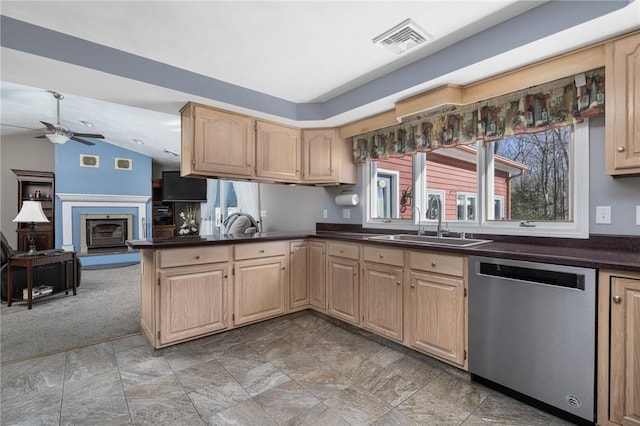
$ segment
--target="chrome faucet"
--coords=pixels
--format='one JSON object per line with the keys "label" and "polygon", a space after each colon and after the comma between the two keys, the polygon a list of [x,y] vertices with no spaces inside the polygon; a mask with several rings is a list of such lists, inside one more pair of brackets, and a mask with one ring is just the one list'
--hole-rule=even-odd
{"label": "chrome faucet", "polygon": [[440,199],[440,197],[433,197],[431,203],[431,208],[433,208],[433,204],[435,200],[436,204],[438,218],[437,229],[436,233],[437,237],[438,238],[442,238],[444,233],[448,233],[449,231],[448,226],[447,228],[446,223],[444,229],[442,226],[442,203]]}

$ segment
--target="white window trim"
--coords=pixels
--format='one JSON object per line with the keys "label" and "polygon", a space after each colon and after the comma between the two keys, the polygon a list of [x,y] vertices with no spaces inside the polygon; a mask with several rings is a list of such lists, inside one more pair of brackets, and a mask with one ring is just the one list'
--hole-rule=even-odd
{"label": "white window trim", "polygon": [[[466,207],[467,199],[471,198],[475,199],[476,203],[475,205],[476,213],[476,219],[472,220],[467,219],[467,212],[465,208],[465,219],[459,220],[461,219],[457,219],[458,221],[463,222],[470,222],[475,223],[477,222],[478,210],[478,197],[476,193],[462,192],[457,192],[456,195],[456,209],[457,207],[457,201],[458,197],[463,196],[464,198],[465,203],[465,207]],[[457,216],[457,210],[456,212],[456,218]]]}
{"label": "white window trim", "polygon": [[[426,214],[429,209],[428,203],[429,195],[433,194],[434,195],[438,195],[441,201],[442,212],[446,212],[446,194],[445,190],[426,188],[425,193],[424,205],[423,220],[427,223],[436,223],[438,219],[426,219]],[[448,220],[443,216],[442,221],[443,223]]]}
{"label": "white window trim", "polygon": [[495,201],[500,201],[501,203],[500,216],[504,216],[505,200],[505,196],[498,196],[494,195],[493,200],[494,198],[494,205],[493,212],[494,210],[494,215],[493,219],[495,220]]}
{"label": "white window trim", "polygon": [[[488,220],[493,217],[493,201],[487,206],[483,199],[493,200],[493,175],[486,173],[487,169],[493,166],[493,156],[491,150],[478,149],[478,161],[477,222],[449,221],[450,232],[459,232],[487,234],[552,237],[589,238],[589,119],[585,118],[583,122],[574,125],[573,134],[574,140],[571,151],[571,160],[573,165],[572,184],[572,222],[533,222],[528,224],[534,226],[521,226],[519,221]],[[379,228],[400,230],[415,232],[418,221],[414,214],[414,220],[404,220],[400,219],[382,220],[371,217],[371,166],[368,162],[362,169],[362,177],[364,184],[364,192],[367,196],[366,203],[368,214],[363,216],[363,227],[373,229]],[[424,154],[419,153],[414,156],[413,169],[414,179],[414,205],[421,206],[421,214],[426,214],[426,202],[421,191],[415,190],[421,187],[417,183],[424,182],[424,168],[415,165],[424,163]],[[420,222],[427,231],[435,231],[435,221],[426,219]]]}
{"label": "white window trim", "polygon": [[[391,176],[391,181],[394,186],[391,193],[391,200],[393,204],[391,207],[391,213],[393,216],[394,212],[398,215],[400,210],[399,199],[400,192],[399,179],[400,175],[399,171],[381,168],[376,168],[376,174],[378,175],[381,173]],[[376,186],[372,186],[372,199],[377,199],[377,190]],[[375,211],[375,207],[373,204],[372,207],[371,214],[373,215]],[[396,197],[392,196],[396,194]]]}

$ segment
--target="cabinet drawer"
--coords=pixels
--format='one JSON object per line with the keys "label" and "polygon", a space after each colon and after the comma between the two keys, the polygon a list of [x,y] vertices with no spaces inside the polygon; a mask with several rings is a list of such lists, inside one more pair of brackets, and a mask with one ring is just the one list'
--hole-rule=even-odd
{"label": "cabinet drawer", "polygon": [[359,259],[359,245],[354,244],[333,242],[329,242],[328,247],[328,251],[330,256],[335,256],[348,258],[355,259]]}
{"label": "cabinet drawer", "polygon": [[375,246],[364,246],[364,260],[370,262],[374,262],[398,266],[404,266],[404,250],[393,249]]}
{"label": "cabinet drawer", "polygon": [[409,258],[410,268],[413,269],[461,277],[464,276],[464,256],[441,254],[429,252],[409,252]]}
{"label": "cabinet drawer", "polygon": [[195,265],[220,262],[225,262],[229,260],[229,245],[215,247],[209,246],[204,246],[189,248],[163,249],[158,251],[159,261],[159,267],[164,268],[180,266]]}
{"label": "cabinet drawer", "polygon": [[258,258],[263,257],[280,256],[285,254],[287,250],[287,241],[277,241],[275,242],[270,242],[247,244],[237,244],[235,247],[235,259],[238,260]]}

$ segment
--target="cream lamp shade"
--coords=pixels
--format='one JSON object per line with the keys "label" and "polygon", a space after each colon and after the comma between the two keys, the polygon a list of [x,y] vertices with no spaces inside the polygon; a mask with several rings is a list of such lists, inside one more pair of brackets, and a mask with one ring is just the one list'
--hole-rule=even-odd
{"label": "cream lamp shade", "polygon": [[13,222],[28,223],[40,223],[49,222],[48,218],[47,218],[42,209],[41,203],[38,201],[24,201],[21,210],[13,221]]}
{"label": "cream lamp shade", "polygon": [[26,236],[27,244],[29,248],[28,254],[35,254],[36,250],[36,240],[35,223],[42,223],[49,222],[42,209],[41,203],[37,201],[24,201],[21,210],[13,221],[14,222],[25,223],[29,223],[29,231]]}

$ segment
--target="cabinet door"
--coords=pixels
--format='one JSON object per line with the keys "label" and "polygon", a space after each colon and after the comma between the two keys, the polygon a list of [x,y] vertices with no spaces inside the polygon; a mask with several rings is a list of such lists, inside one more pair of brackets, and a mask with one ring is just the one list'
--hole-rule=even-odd
{"label": "cabinet door", "polygon": [[606,45],[606,61],[607,77],[605,82],[606,88],[606,116],[606,157],[607,173],[611,175],[640,174],[640,33],[632,36],[611,42]]}
{"label": "cabinet door", "polygon": [[277,181],[294,182],[300,182],[301,174],[300,161],[301,163],[300,131],[299,129],[268,123],[258,121],[256,127],[256,176]]}
{"label": "cabinet door", "polygon": [[402,343],[403,337],[403,288],[402,284],[403,276],[403,269],[396,267],[372,263],[365,263],[362,287],[363,291],[363,326],[370,331]]}
{"label": "cabinet door", "polygon": [[292,309],[307,307],[309,303],[309,284],[308,264],[310,251],[309,242],[294,242],[290,243],[290,260],[289,301],[289,308]]}
{"label": "cabinet door", "polygon": [[614,423],[624,425],[640,425],[640,280],[617,277],[612,277],[611,282],[612,287],[611,292],[612,298],[610,332],[611,336],[610,385],[610,413],[611,419]]}
{"label": "cabinet door", "polygon": [[410,343],[412,347],[424,352],[459,365],[464,365],[464,280],[423,273],[411,272],[410,279],[411,296],[410,301],[410,310],[411,330]]}
{"label": "cabinet door", "polygon": [[327,308],[327,299],[326,295],[327,291],[326,276],[326,243],[319,241],[313,241],[310,243],[309,270],[309,303],[323,312],[326,312]]}
{"label": "cabinet door", "polygon": [[355,325],[359,325],[359,261],[340,258],[330,257],[328,264],[329,292],[330,290],[329,313],[330,315]]}
{"label": "cabinet door", "polygon": [[242,261],[236,263],[235,267],[234,318],[234,323],[238,325],[251,322],[285,313],[285,290],[286,286],[285,273],[285,256]]}
{"label": "cabinet door", "polygon": [[337,140],[337,134],[335,129],[316,129],[312,130],[303,130],[303,178],[305,182],[321,182],[326,183],[337,182],[336,146]]}
{"label": "cabinet door", "polygon": [[227,277],[228,263],[194,267],[174,268],[160,272],[160,315],[159,341],[161,345],[226,329],[227,325]]}
{"label": "cabinet door", "polygon": [[193,168],[196,172],[215,175],[226,175],[249,176],[253,175],[254,156],[253,152],[254,146],[254,132],[252,119],[243,116],[227,113],[213,109],[196,106],[193,121],[193,157],[194,161]]}

